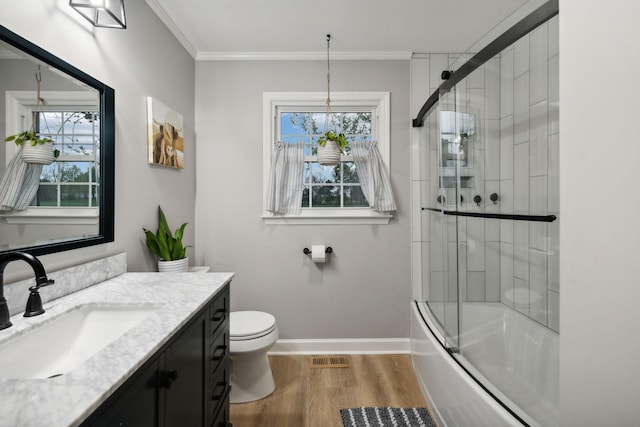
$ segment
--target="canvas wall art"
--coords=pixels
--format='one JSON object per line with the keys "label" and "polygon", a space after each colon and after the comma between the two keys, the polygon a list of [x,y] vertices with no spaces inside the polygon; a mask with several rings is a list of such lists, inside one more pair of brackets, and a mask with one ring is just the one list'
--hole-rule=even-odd
{"label": "canvas wall art", "polygon": [[184,169],[184,149],[183,126],[183,116],[152,97],[147,97],[147,103],[148,125],[148,160],[149,164],[157,165],[179,169]]}

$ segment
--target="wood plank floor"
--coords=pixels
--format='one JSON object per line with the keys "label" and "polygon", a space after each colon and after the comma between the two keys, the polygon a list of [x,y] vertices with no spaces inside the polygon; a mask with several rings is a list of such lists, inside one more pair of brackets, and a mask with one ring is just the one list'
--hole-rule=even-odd
{"label": "wood plank floor", "polygon": [[345,355],[349,363],[349,368],[311,368],[310,356],[269,356],[276,386],[276,390],[269,396],[258,401],[241,404],[231,404],[230,420],[234,427],[342,427],[339,409],[363,406],[413,407],[426,406],[415,376],[409,355]]}

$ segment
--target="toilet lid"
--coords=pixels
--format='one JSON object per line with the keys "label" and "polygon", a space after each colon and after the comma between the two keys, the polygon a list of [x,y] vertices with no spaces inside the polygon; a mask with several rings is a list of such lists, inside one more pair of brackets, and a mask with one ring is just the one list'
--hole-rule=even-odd
{"label": "toilet lid", "polygon": [[239,311],[230,313],[230,339],[243,340],[260,337],[269,333],[275,328],[275,317],[268,313],[257,311]]}
{"label": "toilet lid", "polygon": [[542,297],[537,292],[524,288],[514,288],[512,289],[508,289],[505,293],[505,300],[513,303],[517,305],[533,305],[539,302]]}

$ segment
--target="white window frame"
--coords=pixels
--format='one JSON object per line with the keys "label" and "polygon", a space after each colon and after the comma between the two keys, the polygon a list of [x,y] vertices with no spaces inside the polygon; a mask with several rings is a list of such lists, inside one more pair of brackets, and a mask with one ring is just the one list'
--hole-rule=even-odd
{"label": "white window frame", "polygon": [[[262,218],[265,224],[388,224],[393,215],[386,213],[382,213],[366,208],[303,208],[301,215],[275,214],[266,210],[273,147],[279,131],[278,114],[278,108],[296,107],[303,108],[326,108],[327,92],[263,92],[263,211]],[[390,162],[390,92],[331,92],[331,107],[355,107],[372,108],[376,117],[376,125],[372,132],[372,139],[377,141],[379,151],[388,173]]]}
{"label": "white window frame", "polygon": [[[31,206],[22,211],[5,213],[0,215],[9,224],[64,224],[85,225],[98,224],[99,214],[99,207],[39,207]],[[6,111],[6,135],[15,135],[31,126],[29,111],[35,107],[35,100],[37,95],[36,91],[6,91],[5,99]],[[98,100],[96,93],[84,91],[42,91],[40,95],[47,101],[49,107],[75,108],[81,110],[88,107],[96,108]],[[16,144],[5,144],[7,165],[18,151]]]}

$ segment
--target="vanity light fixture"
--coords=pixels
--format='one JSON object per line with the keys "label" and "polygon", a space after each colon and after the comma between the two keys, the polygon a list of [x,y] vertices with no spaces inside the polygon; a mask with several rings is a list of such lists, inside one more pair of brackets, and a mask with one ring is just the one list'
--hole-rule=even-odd
{"label": "vanity light fixture", "polygon": [[124,5],[124,0],[70,0],[68,4],[96,27],[116,28],[125,29],[126,25]]}

